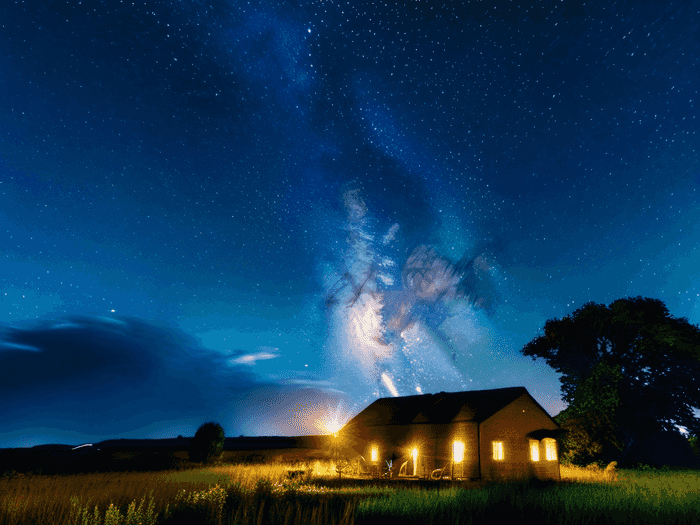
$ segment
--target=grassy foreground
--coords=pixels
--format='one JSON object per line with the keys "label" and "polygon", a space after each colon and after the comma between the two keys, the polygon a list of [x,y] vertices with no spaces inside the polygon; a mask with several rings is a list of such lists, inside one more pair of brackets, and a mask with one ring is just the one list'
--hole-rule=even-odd
{"label": "grassy foreground", "polygon": [[288,480],[285,465],[223,466],[175,471],[56,475],[6,476],[0,479],[0,525],[171,525],[185,523],[189,525],[300,524],[370,524],[382,518],[386,523],[419,524],[479,524],[491,521],[516,518],[518,523],[606,524],[653,523],[700,524],[700,471],[619,470],[612,474],[596,469],[562,468],[562,482],[547,484],[520,482],[477,484],[431,490],[381,486],[359,486],[351,480],[338,480],[318,463],[300,479]]}

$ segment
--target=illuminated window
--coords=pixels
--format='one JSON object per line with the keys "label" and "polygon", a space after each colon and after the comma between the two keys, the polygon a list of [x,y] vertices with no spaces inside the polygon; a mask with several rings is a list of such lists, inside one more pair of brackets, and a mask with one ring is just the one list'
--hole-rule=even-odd
{"label": "illuminated window", "polygon": [[503,460],[503,442],[498,442],[494,441],[493,443],[492,441],[493,449],[493,459],[498,460]]}
{"label": "illuminated window", "polygon": [[539,442],[536,440],[530,440],[530,450],[531,460],[534,461],[539,461]]}
{"label": "illuminated window", "polygon": [[377,462],[378,460],[378,450],[376,446],[373,446],[371,450],[371,461],[373,462]]}
{"label": "illuminated window", "polygon": [[553,438],[548,438],[544,440],[546,448],[546,460],[557,460],[556,442]]}
{"label": "illuminated window", "polygon": [[413,463],[413,476],[417,476],[417,463],[418,451],[415,447],[412,451]]}
{"label": "illuminated window", "polygon": [[455,441],[453,444],[453,459],[455,463],[458,463],[464,460],[464,454],[465,446],[462,441]]}

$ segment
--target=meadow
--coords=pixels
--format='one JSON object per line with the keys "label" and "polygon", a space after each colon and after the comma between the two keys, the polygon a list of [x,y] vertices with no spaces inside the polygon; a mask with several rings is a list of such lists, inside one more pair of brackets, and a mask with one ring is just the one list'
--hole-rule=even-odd
{"label": "meadow", "polygon": [[519,523],[605,524],[700,523],[700,471],[644,469],[609,471],[561,466],[562,482],[536,483],[526,481],[425,484],[410,486],[403,483],[371,482],[337,478],[332,466],[317,462],[307,464],[304,474],[291,480],[287,472],[294,466],[281,464],[193,467],[151,472],[113,472],[65,475],[51,475],[6,473],[0,480],[0,525],[171,525],[185,523],[189,525],[300,524],[368,524],[383,520],[387,523],[418,524],[479,524],[497,520],[514,519]]}

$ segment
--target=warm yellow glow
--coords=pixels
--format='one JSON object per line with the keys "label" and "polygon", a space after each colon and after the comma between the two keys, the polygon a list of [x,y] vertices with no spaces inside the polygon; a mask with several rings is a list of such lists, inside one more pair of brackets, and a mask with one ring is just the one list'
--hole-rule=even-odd
{"label": "warm yellow glow", "polygon": [[464,443],[461,441],[455,441],[453,444],[453,460],[457,463],[463,461],[464,457],[464,453],[465,447]]}
{"label": "warm yellow glow", "polygon": [[[322,434],[336,436],[350,417],[350,413],[343,409],[342,403],[339,403],[337,407],[333,410],[329,405],[327,408],[320,416],[316,418],[315,427],[319,429]],[[320,407],[320,405],[315,405],[314,407]]]}
{"label": "warm yellow glow", "polygon": [[531,460],[534,461],[539,461],[539,442],[536,440],[530,440],[530,444]]}
{"label": "warm yellow glow", "polygon": [[319,427],[323,434],[332,434],[335,436],[340,429],[342,424],[336,418],[325,416],[319,420],[318,428]]}
{"label": "warm yellow glow", "polygon": [[377,462],[378,460],[378,450],[376,446],[373,446],[371,450],[371,461],[373,462]]}
{"label": "warm yellow glow", "polygon": [[413,475],[416,476],[417,474],[417,462],[418,452],[417,448],[412,449],[413,465]]}
{"label": "warm yellow glow", "polygon": [[503,452],[503,442],[498,442],[494,441],[493,443],[492,441],[493,449],[493,459],[498,460],[503,460],[504,453]]}
{"label": "warm yellow glow", "polygon": [[556,442],[553,438],[547,438],[544,440],[546,448],[546,459],[549,461],[553,460],[557,460]]}

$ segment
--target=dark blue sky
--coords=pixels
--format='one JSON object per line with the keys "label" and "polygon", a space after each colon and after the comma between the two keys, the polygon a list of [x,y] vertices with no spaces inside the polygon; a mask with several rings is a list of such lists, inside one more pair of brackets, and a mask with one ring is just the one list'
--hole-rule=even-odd
{"label": "dark blue sky", "polygon": [[519,353],[550,318],[568,315],[588,301],[608,304],[618,298],[638,295],[662,299],[674,316],[700,323],[700,132],[700,2],[694,2],[452,2],[118,2],[5,2],[0,16],[0,447],[191,435],[204,421],[219,421],[227,435],[295,435],[321,432],[318,418],[348,418],[379,396],[523,386],[553,415],[563,409],[557,373]]}

